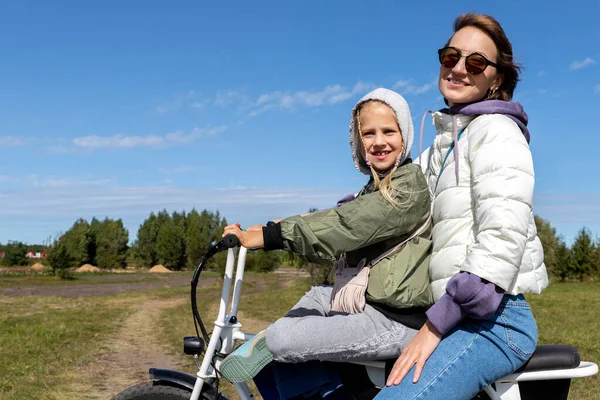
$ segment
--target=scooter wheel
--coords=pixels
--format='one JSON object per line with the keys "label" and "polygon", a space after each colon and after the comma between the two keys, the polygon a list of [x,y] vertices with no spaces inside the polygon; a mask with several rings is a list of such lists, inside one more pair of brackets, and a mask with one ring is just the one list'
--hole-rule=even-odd
{"label": "scooter wheel", "polygon": [[[159,381],[154,381],[152,382],[145,382],[128,388],[113,398],[113,400],[189,400],[191,394],[191,390],[174,385],[167,382]],[[215,400],[215,397],[207,393],[201,393],[201,399],[208,400]]]}

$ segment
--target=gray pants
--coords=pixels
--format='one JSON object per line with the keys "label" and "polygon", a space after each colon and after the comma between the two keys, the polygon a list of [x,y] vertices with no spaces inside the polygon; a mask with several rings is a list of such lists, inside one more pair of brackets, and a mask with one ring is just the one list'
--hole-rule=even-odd
{"label": "gray pants", "polygon": [[355,314],[333,312],[329,309],[332,287],[326,286],[316,286],[311,288],[289,312],[269,327],[266,340],[267,346],[276,361],[287,362],[302,362],[311,360],[330,361],[349,361],[387,359],[397,357],[418,331],[391,320],[367,304],[363,313]]}

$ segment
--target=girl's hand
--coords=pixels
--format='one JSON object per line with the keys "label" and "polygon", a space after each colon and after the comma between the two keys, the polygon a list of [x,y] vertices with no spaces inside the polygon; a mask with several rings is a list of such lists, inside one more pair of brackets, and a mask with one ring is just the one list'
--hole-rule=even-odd
{"label": "girl's hand", "polygon": [[412,382],[415,383],[419,380],[423,367],[426,361],[438,345],[441,340],[441,335],[431,323],[427,321],[417,334],[404,350],[394,365],[386,383],[387,386],[398,385],[404,378],[413,366],[416,364],[416,366]]}
{"label": "girl's hand", "polygon": [[258,249],[264,247],[264,242],[262,230],[244,231],[241,230],[238,224],[233,224],[225,227],[222,237],[224,237],[229,234],[234,234],[239,240],[241,245],[249,249]]}

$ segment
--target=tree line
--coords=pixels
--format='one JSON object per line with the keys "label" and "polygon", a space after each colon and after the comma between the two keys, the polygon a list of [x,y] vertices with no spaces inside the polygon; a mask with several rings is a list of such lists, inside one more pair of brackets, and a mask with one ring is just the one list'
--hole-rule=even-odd
{"label": "tree line", "polygon": [[[40,251],[47,251],[47,261],[56,272],[89,264],[105,269],[124,268],[128,265],[148,268],[160,264],[171,270],[178,270],[195,267],[212,244],[220,239],[227,222],[218,212],[192,210],[188,213],[184,211],[170,213],[164,210],[157,213],[152,212],[139,227],[135,241],[129,246],[129,234],[121,219],[115,220],[107,218],[102,221],[94,218],[89,222],[84,219],[79,219],[48,248],[41,247]],[[280,254],[258,251],[248,253],[246,264],[248,270],[262,271],[273,270],[280,262]],[[19,242],[12,242],[0,247],[7,251],[2,261],[3,265],[26,265],[30,262],[26,257],[26,253],[34,248]],[[224,263],[220,256],[209,261],[208,268],[217,268]]]}
{"label": "tree line", "polygon": [[569,247],[565,242],[562,236],[558,235],[555,228],[551,226],[550,222],[540,217],[535,216],[535,220],[538,236],[541,240],[544,252],[544,260],[550,277],[562,281],[579,281],[592,279],[596,280],[600,279],[600,239],[594,240],[589,229],[584,227],[580,229],[573,243]]}
{"label": "tree line", "polygon": [[[26,251],[45,251],[49,254],[47,259],[54,271],[91,264],[103,269],[123,268],[129,265],[148,267],[160,264],[171,270],[177,270],[194,268],[211,245],[220,239],[227,220],[217,212],[193,209],[189,212],[168,212],[164,210],[150,215],[139,227],[135,241],[129,246],[129,232],[124,227],[121,219],[114,220],[107,218],[101,221],[94,217],[90,222],[80,218],[48,248],[40,245],[28,246],[20,242],[10,242],[4,245],[0,244],[0,253],[4,254],[2,265],[25,265],[31,261],[26,258]],[[600,279],[600,241],[594,238],[587,227],[580,230],[570,247],[548,221],[536,215],[535,220],[538,234],[543,246],[545,263],[552,280],[569,281],[595,280]],[[304,263],[298,257],[284,252],[265,252],[261,250],[247,253],[246,269],[253,271],[269,271],[284,263],[308,269],[313,277],[313,281],[321,281],[328,273],[330,267]],[[224,267],[224,252],[209,262],[208,268],[219,269]]]}

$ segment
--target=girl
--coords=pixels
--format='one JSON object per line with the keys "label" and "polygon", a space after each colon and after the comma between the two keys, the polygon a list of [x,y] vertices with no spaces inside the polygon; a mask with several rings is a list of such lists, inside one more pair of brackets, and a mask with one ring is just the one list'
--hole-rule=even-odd
{"label": "girl", "polygon": [[372,178],[354,199],[338,207],[306,215],[287,218],[257,230],[241,231],[238,225],[227,225],[223,235],[235,234],[246,248],[283,249],[294,252],[311,262],[330,263],[336,259],[352,267],[371,262],[418,232],[423,232],[372,266],[366,294],[366,307],[353,315],[331,309],[332,287],[314,286],[289,313],[226,358],[221,365],[222,374],[233,382],[250,380],[261,368],[272,360],[287,362],[302,362],[310,360],[364,360],[396,357],[424,322],[424,311],[432,302],[428,271],[430,246],[429,235],[430,197],[422,169],[408,158],[413,139],[413,127],[408,105],[401,95],[386,89],[376,89],[361,99],[353,109],[350,127],[350,141],[355,167]]}
{"label": "girl", "polygon": [[471,399],[485,386],[522,366],[536,349],[537,326],[523,293],[540,293],[548,284],[541,243],[537,237],[532,208],[534,174],[526,115],[519,103],[510,102],[518,80],[519,66],[514,63],[511,45],[499,23],[488,15],[464,14],[455,19],[453,36],[438,52],[440,62],[439,89],[449,107],[433,114],[437,134],[423,166],[433,198],[433,246],[430,267],[435,304],[427,311],[427,322],[398,358],[388,378],[387,385],[375,399]]}

